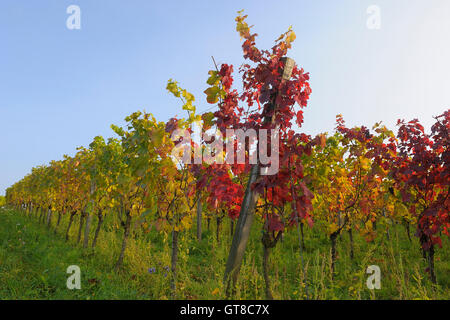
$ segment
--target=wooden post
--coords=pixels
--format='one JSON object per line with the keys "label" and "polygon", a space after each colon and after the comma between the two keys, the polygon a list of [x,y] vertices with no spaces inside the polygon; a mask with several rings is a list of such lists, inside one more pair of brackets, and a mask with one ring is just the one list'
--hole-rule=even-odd
{"label": "wooden post", "polygon": [[[249,237],[254,215],[254,209],[258,195],[250,187],[258,180],[260,173],[259,159],[257,164],[252,165],[249,178],[241,207],[241,209],[234,234],[231,247],[228,258],[224,278],[224,283],[226,287],[226,293],[227,297],[234,293],[235,286],[239,275],[240,269]],[[282,58],[284,66],[282,74],[282,81],[290,79],[295,62],[294,60],[286,57]],[[266,123],[275,121],[273,115],[272,118],[265,118],[264,121]],[[275,111],[277,107],[275,104]]]}

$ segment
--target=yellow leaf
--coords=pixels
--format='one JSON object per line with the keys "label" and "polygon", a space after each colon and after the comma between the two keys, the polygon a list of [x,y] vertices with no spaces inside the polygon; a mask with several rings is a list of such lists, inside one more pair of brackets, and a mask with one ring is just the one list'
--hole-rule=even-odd
{"label": "yellow leaf", "polygon": [[296,34],[292,31],[291,31],[288,36],[286,40],[289,44],[295,40],[296,38]]}
{"label": "yellow leaf", "polygon": [[215,288],[212,292],[212,295],[216,295],[219,294],[219,288]]}
{"label": "yellow leaf", "polygon": [[399,214],[401,216],[407,216],[409,215],[409,211],[406,206],[402,203],[400,202],[396,202],[395,205],[395,213]]}

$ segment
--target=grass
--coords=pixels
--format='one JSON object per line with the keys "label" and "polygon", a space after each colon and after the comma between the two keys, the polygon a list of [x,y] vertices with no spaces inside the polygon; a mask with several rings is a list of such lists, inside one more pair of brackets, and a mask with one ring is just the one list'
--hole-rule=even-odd
{"label": "grass", "polygon": [[[37,219],[3,207],[0,211],[0,299],[173,299],[224,299],[222,279],[231,239],[228,223],[223,223],[220,243],[215,240],[215,225],[211,222],[211,231],[205,229],[202,241],[198,242],[194,236],[195,229],[184,233],[179,238],[180,245],[176,297],[170,294],[170,272],[166,271],[170,263],[170,237],[152,229],[149,233],[136,232],[130,240],[125,256],[123,269],[117,273],[112,270],[120,250],[122,231],[117,229],[117,222],[112,215],[108,217],[100,234],[96,249],[85,248],[75,242],[78,229],[77,220],[71,231],[70,240],[66,242],[63,235],[69,219],[64,217],[56,234],[53,228],[38,223]],[[334,282],[330,276],[330,242],[319,228],[305,229],[304,274],[301,269],[298,239],[296,230],[291,230],[272,252],[270,263],[273,296],[277,299],[450,299],[450,259],[449,240],[444,238],[443,249],[437,249],[435,267],[439,286],[433,289],[425,271],[426,263],[422,258],[417,239],[408,240],[404,228],[400,225],[392,225],[390,231],[390,239],[386,239],[386,232],[380,226],[376,240],[369,243],[354,232],[355,259],[350,259],[348,234],[342,234],[338,241],[337,273]],[[261,225],[256,221],[253,226],[252,233],[241,270],[236,299],[265,299],[264,280],[262,273],[262,247],[260,239]],[[366,285],[366,268],[370,265],[378,265],[381,270],[381,290],[369,290]],[[65,272],[70,265],[78,265],[81,270],[81,290],[69,290],[66,286],[67,279],[70,275]],[[92,220],[91,236],[95,230],[96,218]],[[149,268],[155,268],[155,272],[149,272]]]}

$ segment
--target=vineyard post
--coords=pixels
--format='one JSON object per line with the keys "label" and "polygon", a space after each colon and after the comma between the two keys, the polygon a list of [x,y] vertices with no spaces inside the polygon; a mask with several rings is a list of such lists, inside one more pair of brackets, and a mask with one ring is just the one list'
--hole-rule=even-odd
{"label": "vineyard post", "polygon": [[50,228],[51,226],[52,211],[51,206],[48,207],[47,220],[47,227]]}
{"label": "vineyard post", "polygon": [[95,202],[93,196],[95,192],[96,188],[95,182],[93,180],[91,183],[90,190],[91,202],[91,206],[90,210],[87,210],[86,222],[84,236],[83,248],[87,248],[89,244],[89,237],[91,222],[92,216],[91,211],[93,211],[95,206]]}
{"label": "vineyard post", "polygon": [[200,241],[201,241],[202,235],[202,225],[201,227],[202,221],[202,203],[200,197],[199,197],[197,201],[197,240]]}
{"label": "vineyard post", "polygon": [[[234,293],[236,283],[239,275],[240,269],[247,245],[254,216],[254,207],[257,200],[257,195],[255,191],[251,189],[252,185],[256,182],[259,177],[260,169],[259,158],[258,163],[251,166],[250,174],[236,226],[226,266],[224,278],[224,283],[226,287],[226,294],[229,298],[230,293]],[[291,76],[295,62],[292,58],[283,57],[284,67],[282,71],[282,80],[289,80]],[[274,121],[273,115],[272,118],[266,117],[264,120],[265,123]],[[276,110],[278,106],[274,105],[274,109]],[[233,292],[229,292],[231,288]]]}
{"label": "vineyard post", "polygon": [[87,211],[86,220],[86,221],[84,233],[83,248],[87,248],[89,244],[89,238],[90,228],[91,224],[92,216],[89,211],[88,213]]}

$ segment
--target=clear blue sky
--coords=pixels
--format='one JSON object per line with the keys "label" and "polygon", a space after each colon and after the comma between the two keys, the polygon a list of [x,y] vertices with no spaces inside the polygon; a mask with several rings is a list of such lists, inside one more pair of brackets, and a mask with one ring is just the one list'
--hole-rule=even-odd
{"label": "clear blue sky", "polygon": [[[110,124],[122,125],[124,117],[137,110],[152,112],[159,120],[166,120],[175,115],[183,115],[179,102],[165,92],[166,80],[173,78],[196,95],[198,110],[209,109],[203,93],[208,70],[212,69],[211,55],[219,62],[233,63],[237,67],[242,63],[241,42],[235,30],[236,11],[244,9],[259,36],[256,44],[263,48],[270,48],[275,39],[292,24],[297,38],[290,56],[311,75],[312,96],[305,115],[304,131],[313,134],[334,129],[335,114],[342,113],[349,125],[370,125],[381,120],[392,128],[398,118],[419,118],[427,127],[433,122],[432,118],[450,107],[450,0],[360,0],[232,1],[56,0],[31,1],[27,0],[1,0],[0,5],[0,123],[1,145],[0,168],[0,195],[10,185],[28,173],[32,167],[62,158],[63,154],[73,155],[76,147],[89,144],[96,135],[113,136]],[[67,8],[71,3],[81,7],[81,30],[66,29]],[[381,10],[381,30],[369,30],[366,25],[368,5],[378,5]]]}

